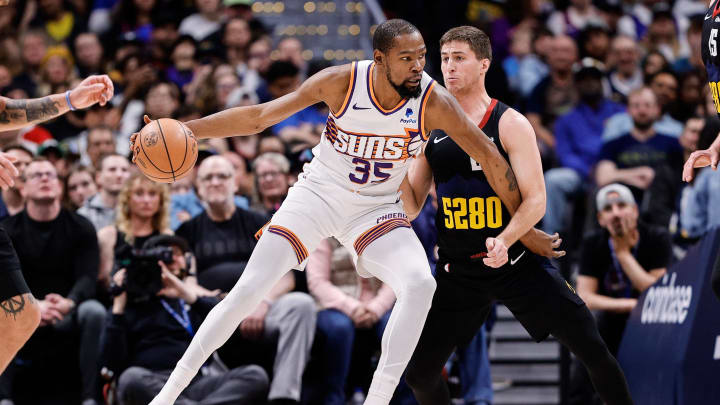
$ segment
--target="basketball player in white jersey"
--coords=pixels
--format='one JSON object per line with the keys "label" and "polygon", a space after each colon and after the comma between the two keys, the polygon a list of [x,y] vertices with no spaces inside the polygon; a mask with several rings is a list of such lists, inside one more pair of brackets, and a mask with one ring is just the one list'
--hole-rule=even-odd
{"label": "basketball player in white jersey", "polygon": [[[303,265],[309,253],[325,238],[333,235],[352,252],[358,268],[364,276],[375,276],[392,287],[397,299],[382,340],[382,352],[365,405],[387,405],[416,345],[436,288],[423,248],[412,230],[399,198],[398,189],[404,178],[411,160],[420,151],[431,129],[442,129],[484,168],[489,184],[514,215],[502,237],[477,242],[487,247],[486,264],[496,268],[507,262],[507,248],[529,231],[532,225],[523,221],[523,207],[514,174],[495,146],[465,114],[451,95],[423,72],[426,50],[422,36],[412,24],[402,20],[389,20],[377,27],[373,40],[373,60],[328,68],[307,79],[297,91],[265,104],[231,109],[186,123],[197,138],[226,137],[257,133],[309,105],[325,102],[331,110],[320,144],[313,149],[315,157],[306,167],[281,207],[264,230],[242,276],[228,295],[208,316],[152,405],[172,404],[188,385],[207,358],[228,339],[241,321],[253,311],[279,279],[294,266]],[[292,391],[286,398],[269,398],[277,403],[295,403],[301,393]],[[140,149],[134,134],[130,142],[134,152]]]}

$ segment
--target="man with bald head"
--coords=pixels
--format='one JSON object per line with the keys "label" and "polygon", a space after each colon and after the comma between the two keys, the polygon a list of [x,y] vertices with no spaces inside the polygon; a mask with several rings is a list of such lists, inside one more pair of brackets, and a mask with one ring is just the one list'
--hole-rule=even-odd
{"label": "man with bald head", "polygon": [[530,94],[527,105],[526,115],[542,145],[541,152],[544,156],[556,146],[553,131],[554,122],[558,117],[567,113],[577,104],[578,96],[574,84],[572,68],[578,57],[577,45],[571,37],[563,35],[553,38],[548,57],[548,64],[550,68],[550,72],[547,77],[540,81]]}
{"label": "man with bald head", "polygon": [[[254,235],[269,219],[263,215],[235,206],[234,197],[237,187],[233,164],[223,156],[212,156],[205,159],[198,168],[197,179],[198,193],[206,206],[205,211],[180,226],[176,233],[188,241],[197,261],[198,283],[207,289],[228,292],[235,284],[243,272],[256,243]],[[277,342],[275,359],[269,399],[292,397],[292,392],[300,390],[302,374],[308,359],[314,336],[316,311],[314,302],[309,295],[290,291],[295,287],[293,273],[287,273],[274,287],[250,316],[241,323],[239,330],[220,351],[221,358],[232,368],[251,361],[262,362],[265,358],[254,358],[249,355],[262,352],[254,342],[266,347],[268,342]]]}
{"label": "man with bald head", "polygon": [[612,40],[610,58],[614,66],[614,70],[609,76],[609,81],[614,101],[625,103],[630,92],[643,86],[643,75],[640,66],[640,55],[637,43],[628,36],[620,35]]}

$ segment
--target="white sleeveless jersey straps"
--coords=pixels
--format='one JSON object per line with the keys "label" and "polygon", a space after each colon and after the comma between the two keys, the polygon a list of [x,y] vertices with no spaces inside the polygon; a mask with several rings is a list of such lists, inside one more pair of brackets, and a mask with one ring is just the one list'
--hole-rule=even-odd
{"label": "white sleeveless jersey straps", "polygon": [[421,146],[427,139],[424,129],[424,115],[426,104],[435,82],[424,71],[420,82],[421,92],[418,98],[400,100],[399,104],[389,110],[383,109],[373,91],[373,78],[374,62],[370,61],[352,62],[351,82],[343,104],[337,114],[330,112],[320,143],[313,149],[314,157],[307,174],[309,178],[325,182],[329,181],[363,195],[374,196],[385,196],[396,193],[407,171],[411,158],[422,151]]}

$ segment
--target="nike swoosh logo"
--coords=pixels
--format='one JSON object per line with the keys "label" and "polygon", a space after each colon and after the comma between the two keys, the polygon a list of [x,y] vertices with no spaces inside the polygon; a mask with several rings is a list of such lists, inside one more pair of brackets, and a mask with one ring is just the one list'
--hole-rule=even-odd
{"label": "nike swoosh logo", "polygon": [[447,136],[440,138],[436,138],[434,139],[434,143],[438,143],[448,137],[449,136]]}
{"label": "nike swoosh logo", "polygon": [[709,19],[713,17],[709,15],[708,16],[707,14],[704,18],[704,20],[708,20]]}
{"label": "nike swoosh logo", "polygon": [[510,260],[510,265],[514,265],[525,253],[525,251],[523,251],[518,257],[513,260]]}
{"label": "nike swoosh logo", "polygon": [[356,110],[366,110],[371,108],[369,107],[358,107],[356,102],[353,106],[353,109]]}

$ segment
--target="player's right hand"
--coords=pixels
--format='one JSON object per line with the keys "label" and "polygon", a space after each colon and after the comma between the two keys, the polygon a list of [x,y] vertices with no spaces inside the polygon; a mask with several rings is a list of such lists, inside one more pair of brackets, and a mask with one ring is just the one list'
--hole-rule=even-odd
{"label": "player's right hand", "polygon": [[4,153],[0,152],[0,186],[4,191],[15,185],[14,178],[18,176],[19,172],[13,163],[17,160],[14,156]]}
{"label": "player's right hand", "polygon": [[[139,132],[135,132],[137,133],[133,133],[130,137],[130,142],[129,147],[130,151],[132,154],[132,161],[134,164],[136,156],[135,149],[135,140],[136,142],[138,135],[139,137]],[[146,125],[153,121],[146,114],[143,116],[143,120]]]}
{"label": "player's right hand", "polygon": [[718,161],[720,160],[720,154],[717,149],[698,150],[692,153],[684,165],[682,177],[683,181],[689,182],[693,179],[694,173],[694,169],[709,166],[711,166],[713,170],[717,170]]}
{"label": "player's right hand", "polygon": [[486,238],[486,245],[488,253],[487,257],[483,259],[484,264],[490,267],[494,268],[498,268],[504,265],[508,260],[508,247],[502,239],[496,238]]}

